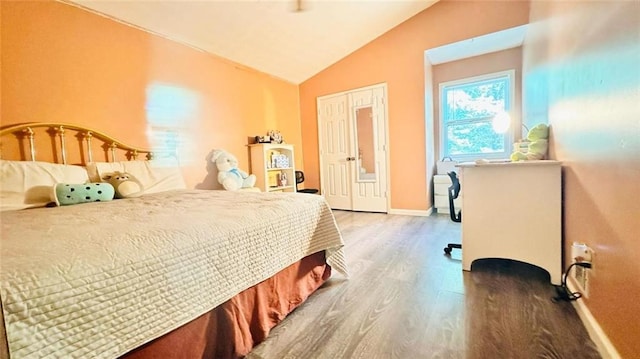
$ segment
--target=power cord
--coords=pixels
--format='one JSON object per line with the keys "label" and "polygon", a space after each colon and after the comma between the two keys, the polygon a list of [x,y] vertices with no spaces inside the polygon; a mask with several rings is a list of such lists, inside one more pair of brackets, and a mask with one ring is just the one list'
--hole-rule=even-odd
{"label": "power cord", "polygon": [[551,299],[553,302],[564,301],[574,301],[582,297],[582,294],[579,292],[571,292],[567,286],[566,282],[571,269],[575,266],[578,266],[589,269],[592,267],[590,262],[573,262],[568,268],[562,277],[561,285],[555,286],[557,295]]}

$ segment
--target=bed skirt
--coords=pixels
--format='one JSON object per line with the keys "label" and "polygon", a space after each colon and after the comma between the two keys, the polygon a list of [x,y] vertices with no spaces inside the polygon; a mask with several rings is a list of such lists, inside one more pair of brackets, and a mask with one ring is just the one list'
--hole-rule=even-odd
{"label": "bed skirt", "polygon": [[254,346],[265,340],[270,330],[282,320],[330,277],[331,267],[326,264],[324,251],[308,256],[282,270],[272,277],[252,287],[248,288],[221,305],[177,329],[122,356],[121,359],[178,358],[214,358],[218,359],[241,358],[248,354]]}

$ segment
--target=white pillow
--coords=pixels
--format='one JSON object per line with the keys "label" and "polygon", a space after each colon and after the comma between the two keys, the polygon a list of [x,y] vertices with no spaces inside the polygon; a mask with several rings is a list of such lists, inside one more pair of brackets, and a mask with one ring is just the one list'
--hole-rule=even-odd
{"label": "white pillow", "polygon": [[144,160],[136,160],[132,161],[108,162],[94,162],[87,164],[87,171],[92,182],[101,182],[105,175],[116,171],[129,173],[138,179],[143,187],[143,193],[147,194],[161,192],[178,189],[186,189],[186,185],[182,176],[180,168],[174,163],[167,163],[166,161]]}
{"label": "white pillow", "polygon": [[50,196],[53,185],[57,183],[82,184],[89,181],[88,173],[85,168],[80,166],[31,161],[12,161],[0,160],[0,211],[22,209],[36,207],[42,207],[52,201]]}

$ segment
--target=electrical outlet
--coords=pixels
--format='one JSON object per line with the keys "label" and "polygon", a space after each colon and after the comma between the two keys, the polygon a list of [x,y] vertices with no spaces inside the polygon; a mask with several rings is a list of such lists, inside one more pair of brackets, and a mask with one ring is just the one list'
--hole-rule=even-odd
{"label": "electrical outlet", "polygon": [[571,255],[572,262],[580,261],[581,262],[585,261],[586,262],[591,262],[593,250],[584,243],[574,242],[572,246]]}
{"label": "electrical outlet", "polygon": [[574,242],[571,250],[572,262],[588,262],[591,264],[591,268],[586,268],[579,266],[574,266],[573,274],[572,276],[578,288],[577,288],[585,297],[589,297],[590,287],[590,282],[591,278],[594,274],[594,267],[595,251],[583,243]]}

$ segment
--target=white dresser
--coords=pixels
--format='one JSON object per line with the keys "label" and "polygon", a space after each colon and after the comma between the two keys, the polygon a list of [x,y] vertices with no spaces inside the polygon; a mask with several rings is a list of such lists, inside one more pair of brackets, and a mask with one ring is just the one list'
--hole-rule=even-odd
{"label": "white dresser", "polygon": [[493,163],[477,164],[473,162],[460,164],[461,185],[464,192],[462,200],[462,265],[464,270],[470,270],[474,260],[484,258],[501,258],[517,260],[538,266],[549,272],[552,284],[560,284],[562,271],[561,266],[561,163],[557,161],[524,161],[511,163]]}
{"label": "white dresser", "polygon": [[[449,208],[448,189],[452,183],[450,177],[446,174],[442,175],[435,175],[433,179],[434,185],[434,206],[436,209],[438,214],[450,214]],[[462,191],[454,201],[454,205],[456,212],[460,210],[462,203],[461,204]]]}

